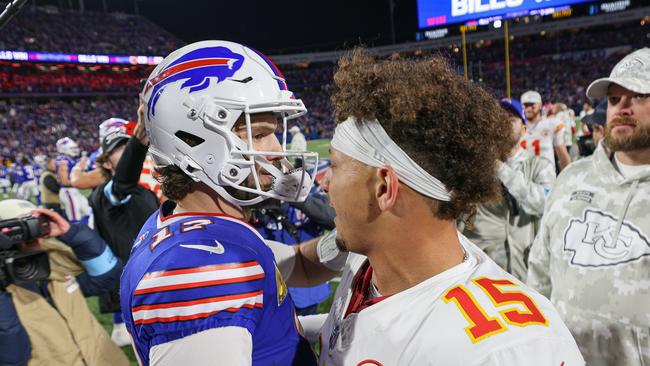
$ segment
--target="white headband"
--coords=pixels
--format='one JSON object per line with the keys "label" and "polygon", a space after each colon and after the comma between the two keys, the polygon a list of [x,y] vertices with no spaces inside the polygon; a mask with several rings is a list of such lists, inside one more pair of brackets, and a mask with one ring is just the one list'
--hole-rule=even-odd
{"label": "white headband", "polygon": [[381,167],[387,165],[392,167],[401,181],[416,191],[428,197],[447,202],[451,200],[451,194],[442,182],[428,173],[410,158],[388,135],[378,121],[366,121],[357,124],[355,118],[349,118],[343,122],[337,125],[331,144],[332,147],[353,158],[371,167]]}

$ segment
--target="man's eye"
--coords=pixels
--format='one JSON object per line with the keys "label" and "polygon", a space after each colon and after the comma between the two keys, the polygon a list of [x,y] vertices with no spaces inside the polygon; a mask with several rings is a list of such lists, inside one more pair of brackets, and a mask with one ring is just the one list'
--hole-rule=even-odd
{"label": "man's eye", "polygon": [[620,101],[620,97],[616,96],[612,96],[608,97],[608,102],[613,105],[615,105]]}
{"label": "man's eye", "polygon": [[253,136],[254,139],[259,140],[265,137],[265,135],[263,134],[257,134]]}
{"label": "man's eye", "polygon": [[650,94],[639,94],[634,97],[634,98],[640,100],[644,100],[648,98],[649,96],[650,98]]}

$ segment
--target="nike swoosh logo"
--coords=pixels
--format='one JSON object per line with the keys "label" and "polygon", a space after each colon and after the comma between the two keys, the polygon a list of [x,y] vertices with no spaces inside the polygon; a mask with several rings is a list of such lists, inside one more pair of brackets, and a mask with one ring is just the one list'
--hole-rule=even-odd
{"label": "nike swoosh logo", "polygon": [[215,242],[216,246],[205,245],[195,244],[182,244],[179,246],[186,248],[201,250],[216,254],[222,254],[226,251],[225,250],[224,246],[219,242],[216,239]]}

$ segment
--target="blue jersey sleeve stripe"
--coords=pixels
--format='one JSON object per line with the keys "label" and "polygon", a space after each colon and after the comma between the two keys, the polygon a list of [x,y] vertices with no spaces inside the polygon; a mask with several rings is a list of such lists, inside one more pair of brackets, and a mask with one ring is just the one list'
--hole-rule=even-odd
{"label": "blue jersey sleeve stripe", "polygon": [[132,309],[132,316],[135,325],[143,325],[162,322],[164,323],[193,320],[197,319],[206,318],[223,311],[235,313],[242,308],[254,309],[263,307],[263,292],[259,291],[254,293],[235,295],[171,304],[164,304],[144,306]]}
{"label": "blue jersey sleeve stripe", "polygon": [[165,275],[151,276],[145,275],[136,288],[133,295],[139,295],[160,292],[171,291],[226,284],[238,283],[258,280],[265,277],[263,269],[257,262],[253,262],[233,264],[226,266],[205,266],[182,270],[183,272],[175,271],[170,275]]}

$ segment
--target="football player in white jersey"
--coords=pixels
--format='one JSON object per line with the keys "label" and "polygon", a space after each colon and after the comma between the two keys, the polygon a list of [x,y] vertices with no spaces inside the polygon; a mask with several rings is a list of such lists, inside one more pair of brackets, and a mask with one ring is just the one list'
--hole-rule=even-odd
{"label": "football player in white jersey", "polygon": [[332,165],[324,183],[336,212],[336,247],[310,243],[300,245],[293,258],[280,258],[280,267],[293,260],[289,284],[298,278],[315,278],[314,251],[327,266],[342,257],[336,248],[350,251],[332,307],[321,333],[320,365],[585,365],[575,342],[550,302],[503,270],[456,230],[456,221],[472,212],[476,204],[493,199],[499,190],[495,162],[509,150],[512,126],[494,99],[483,90],[465,81],[443,59],[434,57],[422,60],[375,60],[361,51],[340,60],[335,78],[336,92],[332,98],[338,123],[330,148]]}
{"label": "football player in white jersey", "polygon": [[546,118],[542,118],[542,99],[539,93],[531,90],[526,92],[521,95],[520,102],[524,106],[527,120],[527,130],[525,138],[522,142],[522,147],[533,152],[537,156],[541,156],[555,163],[555,153],[558,157],[558,163],[560,170],[567,166],[571,161],[566,145],[564,134],[565,125],[560,119],[552,117]]}

